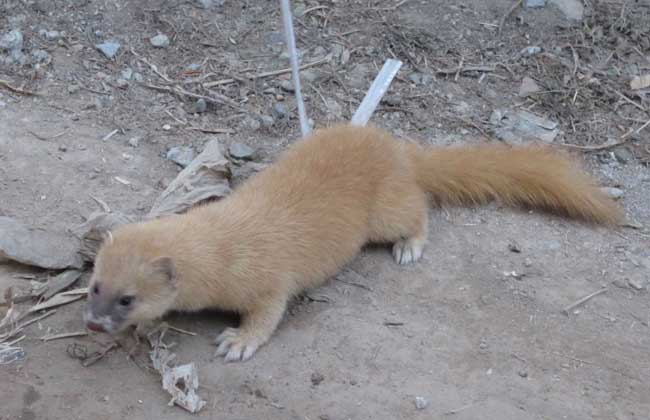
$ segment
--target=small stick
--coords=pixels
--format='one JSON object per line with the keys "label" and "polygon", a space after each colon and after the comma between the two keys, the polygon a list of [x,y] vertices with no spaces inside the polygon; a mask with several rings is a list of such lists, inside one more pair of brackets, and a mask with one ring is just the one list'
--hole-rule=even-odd
{"label": "small stick", "polygon": [[41,340],[46,342],[49,341],[68,338],[84,336],[88,335],[88,331],[78,331],[76,332],[65,333],[50,335],[46,335],[42,337],[41,336]]}
{"label": "small stick", "polygon": [[471,403],[456,409],[450,410],[444,413],[444,415],[453,415],[457,414],[462,411],[472,406],[475,403]]}
{"label": "small stick", "polygon": [[507,12],[501,19],[498,28],[498,34],[500,37],[505,22],[512,13],[521,5],[523,0],[517,0],[510,8]]}
{"label": "small stick", "polygon": [[173,83],[175,82],[168,77],[168,76],[163,73],[160,72],[155,64],[153,64],[148,61],[143,57],[135,52],[134,49],[131,49],[131,53],[139,60],[146,64],[160,77],[164,80],[169,83]]}
{"label": "small stick", "polygon": [[569,305],[562,310],[563,313],[568,316],[572,310],[588,301],[594,297],[599,295],[608,291],[609,290],[605,287],[604,287],[588,295]]}
{"label": "small stick", "polygon": [[105,348],[99,352],[97,352],[82,361],[82,366],[88,367],[102,359],[107,354],[114,349],[118,347],[118,343],[111,343]]}
{"label": "small stick", "polygon": [[469,72],[473,71],[480,72],[492,72],[496,71],[496,66],[488,65],[466,66],[462,66],[462,60],[461,65],[451,69],[438,69],[435,71],[437,74],[448,75]]}
{"label": "small stick", "polygon": [[593,146],[586,146],[574,145],[566,143],[557,143],[558,146],[569,148],[586,151],[600,151],[608,149],[622,145],[627,143],[627,139],[623,139],[623,140],[613,143],[601,145]]}
{"label": "small stick", "polygon": [[620,92],[619,91],[615,91],[622,99],[638,108],[639,109],[645,112],[646,112],[646,109],[640,104],[634,101],[626,96]]}
{"label": "small stick", "polygon": [[335,280],[352,286],[358,287],[371,292],[373,291],[372,288],[363,284],[352,282],[346,281],[339,278],[335,278]]}
{"label": "small stick", "polygon": [[182,120],[174,116],[172,112],[168,110],[165,110],[166,115],[167,114],[173,119],[177,122],[182,125],[187,125],[187,121]]}
{"label": "small stick", "polygon": [[27,96],[38,96],[38,94],[34,92],[25,90],[15,87],[11,85],[10,81],[6,80],[1,80],[0,78],[0,86],[3,86],[12,92]]}
{"label": "small stick", "polygon": [[55,135],[49,137],[43,136],[40,135],[30,130],[28,130],[28,132],[40,140],[45,141],[52,140],[62,136],[67,133],[67,130],[65,130]]}
{"label": "small stick", "polygon": [[175,86],[174,88],[166,86],[161,86],[146,84],[142,85],[148,88],[156,90],[163,91],[173,94],[182,95],[197,99],[203,99],[211,103],[216,103],[229,106],[230,107],[244,112],[244,109],[237,104],[237,103],[223,95],[218,95],[218,97],[212,97],[193,93],[185,90],[178,86]]}
{"label": "small stick", "polygon": [[[290,67],[288,68],[265,72],[250,76],[242,77],[242,79],[247,79],[252,80],[280,75],[289,73],[293,70]],[[229,78],[201,84],[204,88],[208,88],[237,82],[238,80],[234,78]],[[327,56],[316,60],[310,63],[305,64],[299,67],[299,70],[303,70],[312,67],[323,64],[329,61],[331,57]]]}
{"label": "small stick", "polygon": [[636,133],[637,134],[638,134],[644,129],[650,125],[650,119],[646,122],[639,128],[635,131]]}
{"label": "small stick", "polygon": [[197,333],[189,331],[176,327],[170,325],[166,326],[171,330],[179,333],[191,336],[196,336],[197,334]]}
{"label": "small stick", "polygon": [[111,210],[107,203],[104,201],[92,195],[90,195],[90,199],[91,198],[101,207],[104,212],[109,213],[111,212]]}
{"label": "small stick", "polygon": [[235,133],[235,130],[227,128],[208,128],[192,127],[188,127],[185,129],[199,131],[206,133],[213,134],[231,134]]}
{"label": "small stick", "polygon": [[106,141],[110,139],[112,137],[119,132],[119,129],[115,129],[106,135],[100,140],[105,141]]}

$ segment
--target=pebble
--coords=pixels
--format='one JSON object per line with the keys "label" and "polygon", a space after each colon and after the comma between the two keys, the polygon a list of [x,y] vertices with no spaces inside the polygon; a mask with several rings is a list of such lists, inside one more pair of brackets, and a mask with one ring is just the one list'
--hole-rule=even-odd
{"label": "pebble", "polygon": [[522,370],[518,372],[518,375],[523,378],[527,378],[528,376],[528,372],[523,370]]}
{"label": "pebble", "polygon": [[624,281],[621,279],[615,279],[612,283],[614,286],[622,289],[626,289],[628,288],[628,284]]}
{"label": "pebble", "polygon": [[426,408],[429,404],[429,402],[426,398],[422,397],[416,397],[415,400],[415,405],[418,410],[422,410]]}
{"label": "pebble", "polygon": [[34,59],[35,62],[39,63],[43,62],[47,62],[50,58],[50,56],[48,52],[44,50],[40,49],[35,49],[37,50],[33,50],[31,54]]}
{"label": "pebble", "polygon": [[17,30],[13,30],[0,37],[0,50],[19,51],[23,48],[23,36],[21,32]]}
{"label": "pebble", "polygon": [[322,374],[318,372],[315,372],[311,374],[311,382],[313,386],[317,386],[325,379],[323,375]]}
{"label": "pebble", "polygon": [[553,4],[560,9],[569,20],[579,21],[582,20],[584,13],[584,6],[581,0],[549,0],[549,3]]}
{"label": "pebble", "polygon": [[199,0],[198,2],[203,8],[208,9],[215,7],[220,7],[224,5],[225,4],[225,0]]}
{"label": "pebble", "polygon": [[388,95],[382,99],[382,102],[390,106],[400,106],[402,102],[402,97],[399,95]]}
{"label": "pebble", "polygon": [[183,146],[174,146],[166,153],[166,158],[184,168],[191,163],[195,156],[195,152],[191,147]]}
{"label": "pebble", "polygon": [[433,79],[431,75],[418,72],[414,72],[410,74],[409,74],[408,78],[414,83],[417,85],[425,85],[430,83]]}
{"label": "pebble", "polygon": [[150,42],[154,47],[159,48],[164,48],[169,46],[170,45],[170,41],[168,36],[163,34],[160,34],[155,36],[150,39]]}
{"label": "pebble", "polygon": [[169,124],[164,124],[162,127],[162,128],[164,131],[168,131],[171,130],[171,125]]}
{"label": "pebble", "polygon": [[254,149],[242,143],[237,142],[230,145],[229,149],[229,153],[231,157],[238,159],[248,160],[252,159],[254,153],[256,153]]}
{"label": "pebble", "polygon": [[519,97],[526,97],[534,93],[541,91],[539,85],[532,78],[525,76],[522,80],[519,91]]}
{"label": "pebble", "polygon": [[127,80],[120,78],[119,77],[116,81],[116,85],[120,88],[122,89],[126,89],[127,88],[129,84]]}
{"label": "pebble", "polygon": [[321,78],[321,76],[318,72],[310,70],[305,70],[300,73],[302,79],[306,81],[306,82],[313,83],[317,81]]}
{"label": "pebble", "polygon": [[50,41],[58,39],[62,36],[62,33],[58,31],[54,30],[49,31],[44,29],[39,30],[39,35],[47,40],[51,40]]}
{"label": "pebble", "polygon": [[283,80],[280,84],[281,89],[282,89],[287,92],[294,92],[295,90],[295,89],[292,82],[289,80]]}
{"label": "pebble", "polygon": [[108,41],[103,43],[95,45],[98,50],[108,58],[111,59],[115,57],[118,51],[121,46],[121,44],[115,41]]}
{"label": "pebble", "polygon": [[521,50],[520,54],[523,55],[528,56],[532,56],[540,53],[543,51],[541,47],[537,46],[528,46]]}
{"label": "pebble", "polygon": [[204,113],[207,109],[207,104],[205,100],[206,99],[200,98],[196,101],[195,106],[195,112],[198,113]]}
{"label": "pebble", "polygon": [[80,86],[75,84],[72,84],[67,86],[67,91],[69,94],[73,94],[76,93],[80,90]]}
{"label": "pebble", "polygon": [[261,115],[260,117],[260,121],[263,127],[269,127],[273,126],[274,122],[274,118],[268,115]]}
{"label": "pebble", "polygon": [[134,148],[137,148],[139,145],[140,138],[138,137],[133,137],[128,140],[128,145]]}
{"label": "pebble", "polygon": [[529,8],[541,8],[545,6],[546,4],[546,0],[525,0],[524,3],[524,7]]}
{"label": "pebble", "polygon": [[629,148],[625,147],[622,147],[615,150],[614,151],[615,158],[616,158],[619,163],[625,164],[635,159],[635,157],[633,153]]}
{"label": "pebble", "polygon": [[351,53],[349,49],[344,49],[340,57],[340,64],[343,65],[347,64],[349,62]]}
{"label": "pebble", "polygon": [[633,289],[638,290],[642,290],[644,289],[644,285],[639,281],[635,279],[629,279],[628,277],[627,281],[628,283]]}
{"label": "pebble", "polygon": [[121,71],[121,77],[126,80],[131,80],[133,76],[133,71],[131,68],[127,68]]}
{"label": "pebble", "polygon": [[274,115],[276,119],[282,119],[286,118],[288,114],[288,110],[285,104],[277,102],[273,104],[273,115]]}
{"label": "pebble", "polygon": [[624,194],[624,191],[618,188],[612,187],[604,187],[600,189],[602,192],[611,198],[616,200],[622,198]]}
{"label": "pebble", "polygon": [[508,245],[509,252],[510,251],[514,253],[521,253],[521,248],[518,243],[514,242],[516,241],[511,241]]}

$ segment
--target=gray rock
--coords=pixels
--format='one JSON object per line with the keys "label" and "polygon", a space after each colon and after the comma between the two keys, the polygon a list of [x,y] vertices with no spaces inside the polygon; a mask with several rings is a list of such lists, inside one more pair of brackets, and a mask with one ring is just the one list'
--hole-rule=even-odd
{"label": "gray rock", "polygon": [[33,50],[31,54],[34,60],[34,62],[38,63],[47,62],[50,58],[50,56],[48,52],[44,50],[40,49],[35,49],[37,50]]}
{"label": "gray rock", "polygon": [[635,157],[633,153],[629,148],[625,147],[622,147],[615,150],[614,149],[614,154],[617,161],[623,164],[625,164],[629,162],[630,161],[634,161]]}
{"label": "gray rock", "polygon": [[139,145],[140,138],[138,137],[133,137],[128,140],[128,145],[134,148],[137,148]]}
{"label": "gray rock", "polygon": [[293,92],[296,90],[295,89],[292,82],[289,80],[282,80],[280,84],[281,89],[287,92]]}
{"label": "gray rock", "polygon": [[15,220],[7,217],[0,217],[0,260],[11,260],[28,265],[51,269],[80,268],[83,263],[78,253],[81,244],[76,238],[60,233],[50,232],[26,226]]}
{"label": "gray rock", "polygon": [[202,113],[206,112],[207,108],[207,104],[205,100],[206,99],[200,98],[196,101],[195,106],[195,112],[198,113]]}
{"label": "gray rock", "polygon": [[135,72],[133,75],[134,80],[138,82],[143,82],[144,79],[141,73]]}
{"label": "gray rock", "polygon": [[240,125],[246,129],[253,131],[259,130],[261,126],[261,122],[256,118],[249,116],[243,119]]}
{"label": "gray rock", "polygon": [[317,81],[321,78],[321,74],[315,71],[309,70],[305,70],[300,73],[301,78],[307,82],[312,83],[313,83]]}
{"label": "gray rock", "polygon": [[203,8],[208,9],[215,7],[220,7],[224,5],[225,4],[225,0],[198,0],[198,2]]}
{"label": "gray rock", "polygon": [[67,92],[70,94],[74,94],[78,92],[80,90],[80,86],[75,84],[69,84],[67,88]]}
{"label": "gray rock", "polygon": [[110,59],[114,58],[117,54],[118,51],[121,46],[120,42],[112,41],[107,41],[94,46],[105,56]]}
{"label": "gray rock", "polygon": [[39,31],[39,35],[47,40],[51,41],[59,39],[62,35],[62,33],[58,31],[54,30],[50,30],[50,31],[43,29]]}
{"label": "gray rock", "polygon": [[422,397],[416,397],[415,400],[415,405],[418,410],[423,410],[428,407],[429,403],[429,402],[426,398]]}
{"label": "gray rock", "polygon": [[192,63],[186,68],[191,71],[196,71],[200,69],[201,68],[201,64],[199,63]]}
{"label": "gray rock", "polygon": [[131,68],[127,68],[121,71],[121,78],[125,79],[126,80],[131,80],[133,76],[133,71]]}
{"label": "gray rock", "polygon": [[166,158],[184,168],[191,163],[195,156],[195,152],[192,147],[184,146],[175,146],[170,149],[166,154]]}
{"label": "gray rock", "polygon": [[584,13],[584,7],[582,1],[578,0],[549,0],[549,2],[559,8],[563,13],[569,20],[580,21],[582,20]]}
{"label": "gray rock", "polygon": [[494,131],[497,137],[506,142],[512,144],[519,144],[527,140],[538,139],[548,143],[552,142],[559,133],[559,130],[556,122],[540,117],[527,111],[521,110],[514,111],[507,109],[496,109],[490,117],[490,123],[496,127]]}
{"label": "gray rock", "polygon": [[170,41],[168,36],[164,34],[160,34],[155,36],[150,39],[150,43],[155,47],[158,48],[164,48],[169,46],[170,45]]}
{"label": "gray rock", "polygon": [[635,279],[629,279],[628,277],[627,281],[628,283],[633,289],[638,290],[642,290],[645,288],[644,284],[639,281]]}
{"label": "gray rock", "polygon": [[602,192],[611,198],[616,200],[622,198],[624,195],[624,191],[618,188],[612,187],[604,187],[600,189]]}
{"label": "gray rock", "polygon": [[410,74],[409,74],[408,78],[414,83],[417,85],[426,85],[430,83],[433,79],[431,75],[418,72],[414,72]]}
{"label": "gray rock", "polygon": [[268,115],[261,115],[260,118],[261,125],[268,128],[274,125],[274,118]]}
{"label": "gray rock", "polygon": [[546,4],[546,0],[525,0],[524,3],[524,7],[529,8],[541,8],[545,6]]}
{"label": "gray rock", "polygon": [[122,78],[118,78],[116,81],[116,84],[119,88],[124,89],[128,88],[129,84],[128,81]]}
{"label": "gray rock", "polygon": [[14,51],[18,50],[19,51],[23,48],[23,36],[21,32],[17,30],[13,30],[0,37],[0,50]]}
{"label": "gray rock", "polygon": [[288,114],[288,110],[286,105],[285,104],[280,102],[276,102],[273,106],[273,114],[276,119],[282,119],[286,118]]}
{"label": "gray rock", "polygon": [[537,46],[530,46],[526,47],[520,51],[520,54],[524,56],[532,56],[540,53],[544,50],[541,47]]}
{"label": "gray rock", "polygon": [[242,143],[236,143],[230,144],[229,151],[229,155],[232,157],[237,159],[248,160],[252,159],[253,155],[254,155],[255,151],[254,149]]}
{"label": "gray rock", "polygon": [[532,78],[525,76],[522,80],[519,91],[519,97],[526,97],[541,90],[538,84]]}

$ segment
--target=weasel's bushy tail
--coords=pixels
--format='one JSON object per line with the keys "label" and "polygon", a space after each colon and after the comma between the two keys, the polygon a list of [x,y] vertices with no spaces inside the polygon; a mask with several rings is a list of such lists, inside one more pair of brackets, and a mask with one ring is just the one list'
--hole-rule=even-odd
{"label": "weasel's bushy tail", "polygon": [[624,218],[621,208],[599,189],[593,179],[580,169],[577,163],[561,153],[537,146],[516,148],[500,145],[482,145],[459,148],[445,148],[413,151],[417,169],[417,182],[424,189],[432,194],[434,200],[439,204],[463,205],[484,203],[496,199],[510,206],[539,209],[572,218],[600,224],[619,224]]}

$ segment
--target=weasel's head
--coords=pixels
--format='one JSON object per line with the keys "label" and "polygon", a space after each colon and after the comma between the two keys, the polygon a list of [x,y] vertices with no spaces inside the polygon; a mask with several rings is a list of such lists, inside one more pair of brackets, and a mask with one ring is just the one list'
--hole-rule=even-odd
{"label": "weasel's head", "polygon": [[171,309],[177,294],[175,265],[171,258],[160,255],[155,249],[155,243],[143,239],[138,232],[128,228],[112,234],[108,234],[96,257],[94,271],[89,284],[88,301],[84,317],[87,326],[90,330],[114,334],[119,333],[131,326],[160,318]]}

